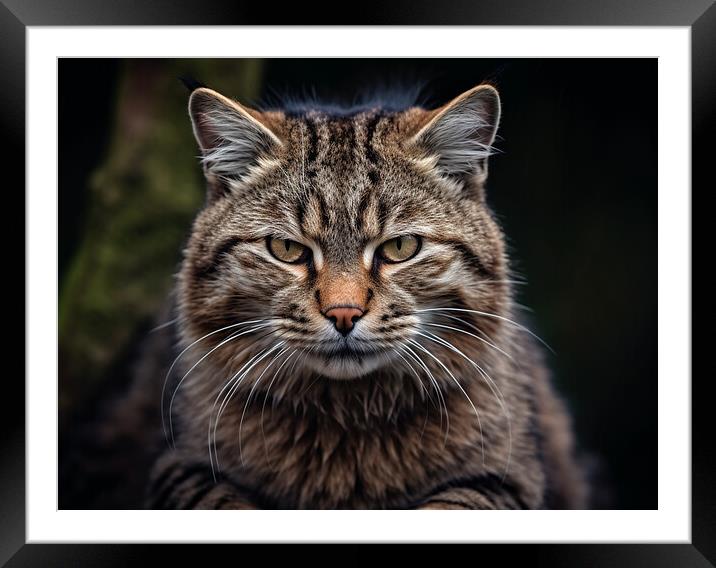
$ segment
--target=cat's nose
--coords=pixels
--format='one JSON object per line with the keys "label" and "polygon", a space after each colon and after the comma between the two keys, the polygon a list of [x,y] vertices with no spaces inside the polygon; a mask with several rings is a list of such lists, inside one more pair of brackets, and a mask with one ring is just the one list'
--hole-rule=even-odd
{"label": "cat's nose", "polygon": [[363,316],[364,311],[354,306],[334,306],[324,312],[324,316],[328,319],[332,321],[337,331],[339,331],[343,336],[347,336],[351,332],[354,327],[354,324]]}

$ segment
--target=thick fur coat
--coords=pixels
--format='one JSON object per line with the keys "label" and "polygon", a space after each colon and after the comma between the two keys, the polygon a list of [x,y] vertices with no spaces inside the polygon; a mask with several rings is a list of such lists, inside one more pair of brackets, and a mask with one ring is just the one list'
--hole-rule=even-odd
{"label": "thick fur coat", "polygon": [[[398,112],[371,108],[342,113],[313,110],[299,112],[251,110],[203,86],[192,93],[189,107],[207,181],[207,204],[195,220],[176,287],[178,350],[162,394],[162,415],[169,447],[157,460],[147,492],[147,506],[162,508],[448,508],[493,509],[577,508],[585,506],[585,485],[574,457],[570,422],[552,388],[536,340],[517,319],[512,300],[512,284],[503,235],[484,198],[487,164],[501,112],[497,90],[482,84],[434,111],[415,107]],[[330,314],[354,314],[344,321]]]}

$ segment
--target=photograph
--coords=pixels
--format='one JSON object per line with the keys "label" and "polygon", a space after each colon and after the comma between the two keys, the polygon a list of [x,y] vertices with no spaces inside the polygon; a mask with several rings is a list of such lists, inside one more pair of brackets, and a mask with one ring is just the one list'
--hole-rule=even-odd
{"label": "photograph", "polygon": [[488,509],[658,510],[658,148],[659,58],[653,57],[407,58],[147,58],[57,57],[58,510],[211,509]]}

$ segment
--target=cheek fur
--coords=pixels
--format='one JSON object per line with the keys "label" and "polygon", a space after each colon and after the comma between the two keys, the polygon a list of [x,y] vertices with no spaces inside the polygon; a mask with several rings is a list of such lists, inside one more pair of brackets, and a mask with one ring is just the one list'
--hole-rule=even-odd
{"label": "cheek fur", "polygon": [[249,249],[233,251],[223,259],[219,267],[211,273],[198,275],[187,266],[181,272],[179,286],[179,294],[180,308],[183,318],[193,326],[202,335],[220,327],[248,320],[267,319],[271,317],[271,299],[295,280],[295,276],[279,270],[269,261]]}

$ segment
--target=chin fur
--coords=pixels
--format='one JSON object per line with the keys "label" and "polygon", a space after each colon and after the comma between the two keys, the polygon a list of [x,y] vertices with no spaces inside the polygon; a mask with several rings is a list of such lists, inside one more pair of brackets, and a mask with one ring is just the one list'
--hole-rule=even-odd
{"label": "chin fur", "polygon": [[385,355],[376,353],[370,353],[366,354],[335,355],[324,357],[317,356],[307,358],[306,364],[311,370],[321,375],[332,379],[345,380],[355,379],[369,374],[385,366],[389,359]]}

